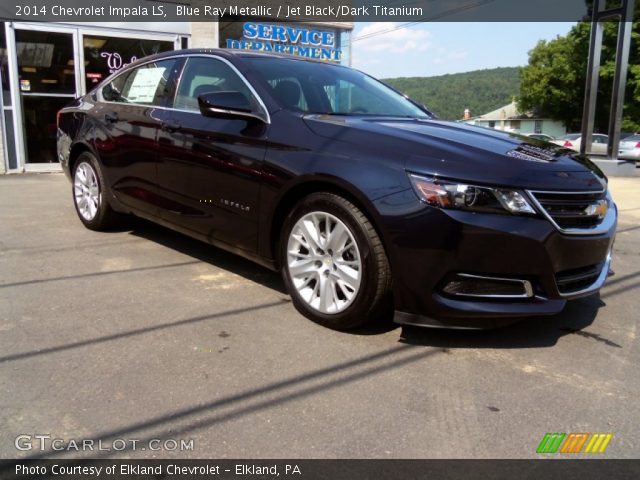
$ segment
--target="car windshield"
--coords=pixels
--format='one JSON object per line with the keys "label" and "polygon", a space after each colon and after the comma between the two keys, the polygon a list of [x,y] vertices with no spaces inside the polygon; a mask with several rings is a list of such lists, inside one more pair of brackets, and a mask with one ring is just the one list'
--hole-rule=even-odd
{"label": "car windshield", "polygon": [[576,140],[581,137],[581,134],[568,134],[560,138],[563,140]]}
{"label": "car windshield", "polygon": [[629,136],[622,140],[624,142],[640,142],[640,134],[636,134],[636,135]]}
{"label": "car windshield", "polygon": [[283,58],[247,56],[244,58],[253,68],[271,87],[273,95],[289,109],[306,113],[341,115],[369,115],[420,118],[431,118],[430,112],[421,108],[397,92],[378,81],[356,70],[331,64]]}

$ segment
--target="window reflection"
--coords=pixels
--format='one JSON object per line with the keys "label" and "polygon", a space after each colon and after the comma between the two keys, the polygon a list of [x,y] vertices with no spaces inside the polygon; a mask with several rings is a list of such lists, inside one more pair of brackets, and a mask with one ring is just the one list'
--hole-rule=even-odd
{"label": "window reflection", "polygon": [[2,92],[2,103],[6,106],[11,105],[10,86],[9,81],[8,62],[5,26],[5,22],[0,22],[0,77]]}
{"label": "window reflection", "polygon": [[42,93],[53,93],[76,94],[75,81],[73,38],[72,34],[21,30],[16,30],[16,46],[18,63],[20,91],[25,94]]}

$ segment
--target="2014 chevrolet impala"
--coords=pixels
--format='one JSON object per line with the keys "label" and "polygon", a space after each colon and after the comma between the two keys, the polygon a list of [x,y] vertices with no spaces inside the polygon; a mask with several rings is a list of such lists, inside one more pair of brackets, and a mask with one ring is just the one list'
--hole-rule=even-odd
{"label": "2014 chevrolet impala", "polygon": [[618,214],[603,173],[587,159],[567,149],[526,137],[436,120],[428,110],[366,74],[341,66],[245,51],[188,50],[147,57],[118,72],[58,114],[59,158],[72,183],[73,197],[80,220],[88,229],[104,230],[122,213],[133,213],[281,271],[296,309],[316,322],[337,329],[353,328],[374,319],[392,304],[398,323],[469,328],[488,327],[516,317],[557,314],[569,299],[595,293],[603,286],[608,273]]}

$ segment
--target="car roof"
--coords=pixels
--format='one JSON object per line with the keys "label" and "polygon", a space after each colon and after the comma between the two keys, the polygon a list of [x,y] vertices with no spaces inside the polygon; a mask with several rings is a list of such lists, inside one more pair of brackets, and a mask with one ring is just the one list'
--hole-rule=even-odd
{"label": "car roof", "polygon": [[130,65],[134,65],[141,61],[145,62],[150,60],[161,59],[167,57],[197,55],[216,55],[225,58],[268,58],[287,59],[296,61],[335,66],[338,67],[345,67],[337,63],[321,62],[315,60],[301,57],[296,55],[280,53],[274,53],[248,50],[213,48],[192,48],[188,49],[172,50],[141,58]]}

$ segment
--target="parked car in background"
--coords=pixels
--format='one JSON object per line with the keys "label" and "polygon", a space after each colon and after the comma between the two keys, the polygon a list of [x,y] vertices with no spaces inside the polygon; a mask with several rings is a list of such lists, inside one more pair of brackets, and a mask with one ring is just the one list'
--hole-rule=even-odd
{"label": "parked car in background", "polygon": [[525,134],[527,137],[539,140],[550,142],[556,139],[555,138],[555,137],[550,136],[550,135],[538,133],[528,133],[530,134]]}
{"label": "parked car in background", "polygon": [[627,137],[620,142],[619,153],[619,158],[622,159],[633,160],[637,162],[640,161],[640,134],[636,134]]}
{"label": "parked car in background", "polygon": [[162,53],[130,64],[58,112],[58,155],[65,173],[72,181],[71,193],[80,220],[88,229],[105,230],[124,212],[143,217],[280,271],[293,303],[304,316],[336,330],[353,328],[374,321],[394,308],[396,322],[403,324],[470,328],[493,327],[518,317],[558,314],[570,299],[597,293],[608,277],[618,212],[609,192],[605,175],[593,164],[563,148],[503,132],[436,120],[428,110],[370,76],[343,66],[257,52],[207,49]]}
{"label": "parked car in background", "polygon": [[[586,153],[591,153],[601,155],[606,155],[607,151],[608,135],[594,133],[592,136],[592,141],[591,148],[586,148]],[[581,144],[581,133],[570,133],[556,139],[551,142],[570,149],[579,152]]]}

